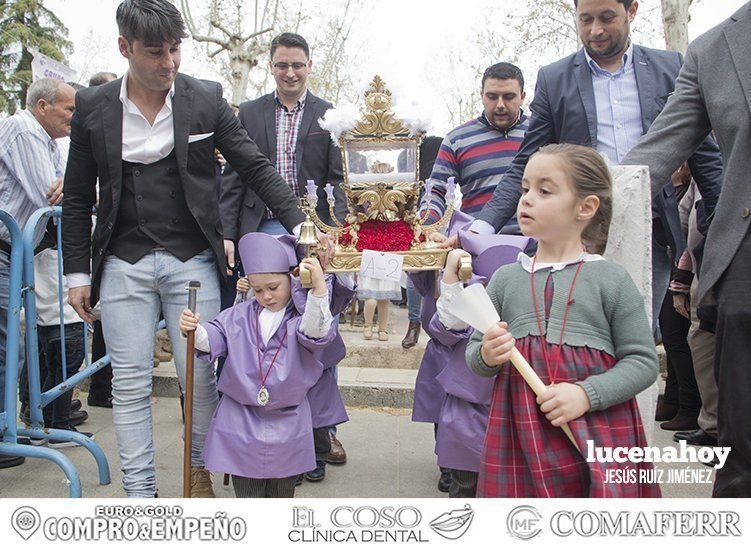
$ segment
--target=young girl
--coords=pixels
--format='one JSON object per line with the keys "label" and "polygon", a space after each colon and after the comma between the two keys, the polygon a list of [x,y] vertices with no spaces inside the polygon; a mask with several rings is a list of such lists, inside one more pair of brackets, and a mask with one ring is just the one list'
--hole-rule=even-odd
{"label": "young girl", "polygon": [[[478,497],[660,497],[659,486],[641,481],[651,464],[587,462],[588,440],[596,448],[643,447],[647,445],[634,396],[655,382],[659,365],[642,297],[626,271],[598,255],[605,249],[611,216],[612,184],[606,164],[594,149],[571,145],[547,145],[531,158],[525,170],[517,215],[523,234],[536,238],[539,245],[534,259],[520,253],[518,262],[498,269],[486,289],[502,320],[484,335],[474,332],[466,351],[468,367],[481,376],[496,376],[479,477]],[[508,360],[514,344],[549,388],[538,398]],[[568,422],[581,454],[559,428]]]}
{"label": "young girl", "polygon": [[460,259],[465,256],[472,256],[472,276],[469,280],[470,284],[478,283],[485,285],[494,272],[502,265],[513,262],[519,252],[526,248],[530,239],[522,236],[494,235],[467,235],[460,231],[459,240],[462,249],[454,249],[448,256],[440,285],[441,293],[436,304],[436,312],[427,328],[432,341],[444,347],[447,358],[444,366],[436,378],[445,393],[439,416],[435,449],[439,466],[450,469],[451,477],[449,498],[474,498],[476,493],[482,446],[488,419],[492,389],[492,381],[474,374],[467,368],[465,357],[466,344],[474,329],[452,315],[450,309],[463,287],[458,274]]}
{"label": "young girl", "polygon": [[304,259],[299,267],[310,270],[313,286],[303,301],[296,300],[292,292],[301,289],[299,281],[288,273],[297,263],[293,238],[289,236],[272,236],[261,233],[250,233],[239,241],[239,250],[254,296],[251,300],[229,308],[207,323],[199,324],[200,315],[193,316],[187,308],[180,317],[181,332],[196,330],[196,350],[208,354],[209,361],[225,354],[227,358],[217,387],[223,394],[211,421],[204,449],[205,466],[209,470],[232,474],[236,497],[293,497],[296,475],[315,469],[311,412],[307,396],[309,390],[321,376],[323,366],[314,352],[322,350],[332,342],[335,336],[327,286],[320,264],[316,259]]}

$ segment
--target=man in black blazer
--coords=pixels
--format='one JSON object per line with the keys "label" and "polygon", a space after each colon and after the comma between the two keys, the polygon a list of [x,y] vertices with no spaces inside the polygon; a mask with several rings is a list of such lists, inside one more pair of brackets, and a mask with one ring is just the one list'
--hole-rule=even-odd
{"label": "man in black blazer", "polygon": [[[185,285],[188,280],[201,280],[197,310],[205,320],[219,312],[219,282],[227,264],[215,184],[214,151],[216,147],[234,166],[244,183],[263,199],[289,231],[304,219],[288,186],[247,135],[222,96],[221,85],[178,74],[181,40],[187,36],[180,12],[167,0],[124,0],[117,9],[118,47],[130,66],[123,78],[77,93],[65,183],[63,214],[63,251],[70,303],[86,321],[91,322],[90,306],[101,298],[102,324],[113,371],[113,414],[126,494],[136,497],[155,497],[156,485],[150,401],[154,328],[162,312],[173,344],[176,369],[184,390],[186,344],[179,334],[178,319],[187,301]],[[203,467],[202,450],[208,426],[218,399],[212,365],[196,365],[191,496],[213,497],[210,476]],[[99,183],[98,221],[91,241],[91,211],[96,199],[97,178]]]}
{"label": "man in black blazer", "polygon": [[[297,197],[305,196],[307,180],[316,182],[318,199],[317,214],[325,221],[332,225],[324,187],[328,182],[335,187],[335,215],[342,221],[347,211],[343,192],[339,186],[343,179],[341,156],[341,149],[332,142],[330,133],[322,129],[318,122],[333,105],[311,93],[307,88],[307,78],[312,68],[312,61],[309,57],[309,46],[303,37],[292,33],[283,33],[272,40],[269,68],[276,81],[276,90],[259,98],[240,104],[238,117],[241,123],[260,150],[277,168]],[[274,233],[279,231],[280,226],[256,192],[243,184],[231,164],[224,171],[220,201],[225,239],[237,241],[245,234],[258,231]]]}
{"label": "man in black blazer", "polygon": [[[324,221],[332,225],[324,187],[329,182],[334,188],[335,204],[334,213],[341,222],[347,213],[345,195],[339,186],[343,180],[341,156],[341,149],[333,143],[330,133],[320,127],[318,122],[333,105],[312,94],[307,88],[307,78],[313,66],[308,43],[301,35],[283,32],[271,41],[269,69],[276,82],[276,91],[239,105],[239,120],[264,155],[272,162],[297,197],[306,196],[307,180],[313,180],[317,188],[317,214]],[[283,233],[283,227],[258,196],[254,190],[242,184],[232,166],[228,164],[223,175],[220,202],[225,242],[238,241],[245,233],[258,231],[274,234]],[[317,468],[305,475],[308,480],[319,481],[325,478],[325,462],[340,464],[346,462],[346,453],[335,435],[336,427],[314,429]]]}

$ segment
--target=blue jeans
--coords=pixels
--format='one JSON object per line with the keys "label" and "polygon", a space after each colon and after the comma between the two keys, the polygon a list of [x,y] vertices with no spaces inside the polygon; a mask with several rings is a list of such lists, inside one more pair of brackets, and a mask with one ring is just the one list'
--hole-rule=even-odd
{"label": "blue jeans", "polygon": [[422,298],[417,290],[415,289],[411,279],[408,274],[407,279],[407,289],[406,287],[407,297],[408,317],[410,322],[419,322],[421,317],[421,312]]}
{"label": "blue jeans", "polygon": [[[48,391],[63,381],[62,366],[62,348],[59,325],[38,326],[38,340],[40,356],[40,364],[45,364],[47,369],[44,381],[42,385],[42,391]],[[84,357],[84,327],[82,323],[72,323],[65,326],[66,379],[77,373],[82,364]],[[69,389],[43,408],[45,426],[60,429],[67,429],[70,424],[70,412],[73,390]]]}
{"label": "blue jeans", "polygon": [[[197,310],[203,322],[214,318],[219,311],[219,281],[213,253],[208,249],[185,262],[163,250],[153,250],[133,265],[110,254],[105,259],[100,287],[103,331],[112,367],[113,418],[122,468],[124,489],[130,497],[153,497],[156,491],[156,482],[151,404],[154,334],[161,310],[172,344],[176,369],[181,388],[185,392],[185,366],[186,342],[179,332],[179,316],[187,306],[186,282],[196,280],[202,283],[197,299]],[[196,358],[191,462],[193,466],[204,466],[202,452],[209,424],[218,400],[213,366]],[[175,458],[180,459],[180,452],[175,452]]]}
{"label": "blue jeans", "polygon": [[[5,411],[5,376],[6,354],[7,328],[9,297],[10,261],[10,256],[0,249],[0,412]],[[13,410],[13,417],[15,417],[15,410]],[[0,429],[0,436],[2,436],[2,429]]]}
{"label": "blue jeans", "polygon": [[278,219],[264,219],[259,226],[258,231],[264,233],[272,235],[276,235],[289,234],[289,233],[281,223]]}
{"label": "blue jeans", "polygon": [[658,242],[653,240],[652,245],[652,329],[657,338],[659,331],[659,317],[663,302],[669,286],[671,274],[671,262],[667,248]]}

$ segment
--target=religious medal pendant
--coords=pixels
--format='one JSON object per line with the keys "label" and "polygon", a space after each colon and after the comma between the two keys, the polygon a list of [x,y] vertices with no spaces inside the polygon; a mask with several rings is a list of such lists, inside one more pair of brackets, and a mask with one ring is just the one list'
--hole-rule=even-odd
{"label": "religious medal pendant", "polygon": [[260,406],[265,406],[268,404],[269,400],[269,395],[268,390],[264,387],[266,386],[261,386],[257,396],[257,401]]}

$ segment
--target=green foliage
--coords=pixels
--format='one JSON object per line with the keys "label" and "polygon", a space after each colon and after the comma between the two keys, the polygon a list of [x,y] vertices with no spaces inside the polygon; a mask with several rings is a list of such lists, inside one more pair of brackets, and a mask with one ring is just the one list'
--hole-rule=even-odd
{"label": "green foliage", "polygon": [[73,44],[67,39],[68,30],[56,15],[43,5],[43,0],[0,0],[0,110],[11,114],[25,103],[26,93],[32,79],[31,70],[32,56],[28,48],[32,48],[56,60],[64,62],[66,55],[71,53]]}

